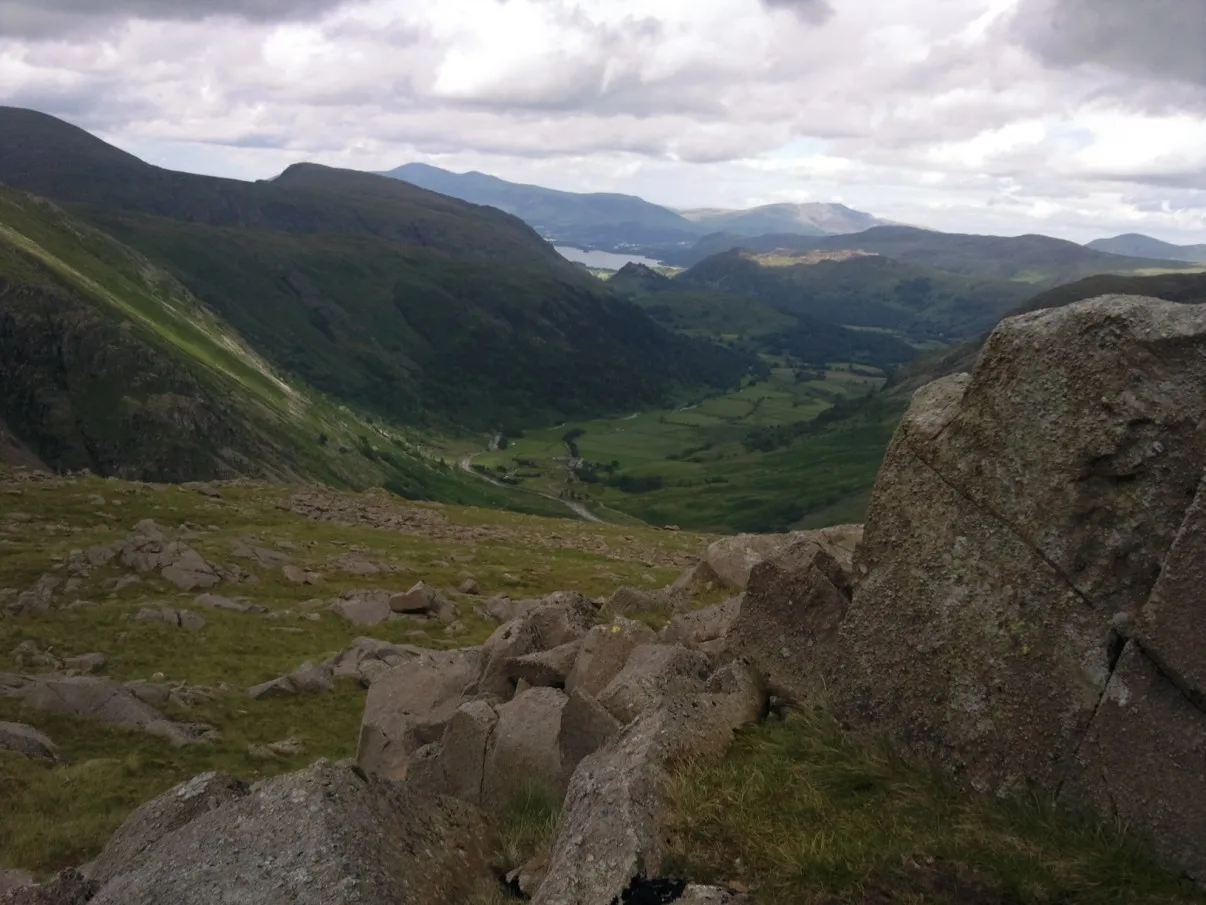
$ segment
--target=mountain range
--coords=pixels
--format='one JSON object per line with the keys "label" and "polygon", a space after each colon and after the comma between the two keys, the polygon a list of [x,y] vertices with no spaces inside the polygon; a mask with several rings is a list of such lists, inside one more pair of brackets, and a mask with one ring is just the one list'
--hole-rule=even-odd
{"label": "mountain range", "polygon": [[[396,458],[413,483],[436,480],[390,433],[364,427],[376,420],[422,428],[496,427],[664,402],[679,391],[733,386],[752,364],[745,355],[663,330],[642,311],[563,258],[517,217],[369,174],[299,164],[272,181],[251,183],[178,173],[149,165],[72,126],[34,111],[0,107],[0,181],[9,187],[2,210],[5,367],[0,415],[9,432],[52,467],[89,467],[110,474],[125,460],[124,475],[180,478],[236,473],[294,474],[363,484],[380,483],[380,461]],[[303,412],[307,398],[323,409],[361,414],[357,424],[335,425],[350,456],[362,452],[372,475],[325,467],[333,434]],[[158,453],[142,428],[160,422],[174,454]],[[243,392],[230,375],[254,383],[264,393]],[[56,319],[38,317],[42,309],[67,312]],[[223,363],[234,348],[244,350],[238,362]]]}
{"label": "mountain range", "polygon": [[702,209],[678,212],[631,195],[608,193],[576,193],[511,182],[479,172],[456,173],[425,164],[411,163],[382,174],[471,203],[495,207],[519,217],[556,243],[614,250],[640,247],[656,253],[659,248],[688,248],[703,236],[720,231],[741,235],[757,235],[773,232],[815,236],[861,231],[886,222],[839,204],[773,204],[746,210]]}
{"label": "mountain range", "polygon": [[1186,245],[1182,246],[1161,241],[1144,235],[1134,233],[1121,235],[1111,238],[1095,240],[1087,244],[1088,248],[1113,254],[1164,260],[1202,263],[1206,263],[1206,244]]}

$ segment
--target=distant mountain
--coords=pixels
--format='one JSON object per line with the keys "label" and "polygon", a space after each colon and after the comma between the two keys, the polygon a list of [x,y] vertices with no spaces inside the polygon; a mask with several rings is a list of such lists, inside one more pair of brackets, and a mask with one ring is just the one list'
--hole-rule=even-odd
{"label": "distant mountain", "polygon": [[748,297],[787,313],[856,327],[892,330],[918,341],[952,342],[980,334],[1032,293],[1031,287],[1005,279],[967,276],[907,263],[879,255],[852,254],[817,260],[812,256],[804,261],[769,256],[762,258],[738,249],[710,257],[674,278],[675,286],[710,290]]}
{"label": "distant mountain", "polygon": [[1095,240],[1086,244],[1088,248],[1112,254],[1153,259],[1202,263],[1206,263],[1206,244],[1189,245],[1181,246],[1165,242],[1140,234],[1124,234],[1112,238]]}
{"label": "distant mountain", "polygon": [[720,233],[703,238],[692,250],[669,258],[666,262],[690,267],[712,256],[738,247],[760,254],[782,251],[790,253],[857,251],[892,258],[900,262],[968,276],[1020,281],[1039,289],[1101,273],[1124,273],[1155,269],[1178,269],[1179,265],[1160,260],[1124,257],[1090,249],[1072,242],[1039,235],[1011,237],[953,234],[903,226],[886,226],[848,235],[813,238],[782,234],[748,238]]}
{"label": "distant mountain", "polygon": [[476,204],[494,207],[519,217],[546,237],[562,244],[609,248],[625,245],[668,245],[692,243],[707,230],[675,212],[631,195],[603,193],[581,194],[510,182],[479,172],[455,173],[425,164],[411,163],[382,174],[428,190]]}
{"label": "distant mountain", "polygon": [[[0,183],[48,197],[67,211],[67,226],[47,232],[42,261],[52,269],[91,248],[102,265],[122,247],[179,287],[155,304],[166,309],[182,293],[218,324],[215,335],[234,337],[269,370],[304,392],[313,387],[335,401],[405,425],[484,427],[547,421],[657,404],[684,387],[729,387],[751,364],[744,355],[670,333],[553,251],[538,234],[516,217],[374,175],[307,165],[295,166],[271,182],[249,183],[178,173],[153,167],[68,124],[32,111],[0,107]],[[155,373],[179,368],[181,348],[114,343],[115,372],[133,387],[152,377],[138,370],[141,362]],[[20,254],[8,257],[0,276],[21,287],[28,267]],[[122,291],[115,304],[137,319],[144,298]],[[0,410],[0,418],[28,444],[28,429]],[[90,291],[87,304],[114,300]],[[72,231],[77,220],[92,228]],[[181,371],[195,376],[194,361]]]}
{"label": "distant mountain", "polygon": [[768,234],[793,234],[807,236],[835,235],[862,232],[877,226],[890,225],[887,221],[837,203],[777,203],[745,210],[722,210],[706,209],[682,212],[685,217],[712,231],[741,236],[760,236]]}

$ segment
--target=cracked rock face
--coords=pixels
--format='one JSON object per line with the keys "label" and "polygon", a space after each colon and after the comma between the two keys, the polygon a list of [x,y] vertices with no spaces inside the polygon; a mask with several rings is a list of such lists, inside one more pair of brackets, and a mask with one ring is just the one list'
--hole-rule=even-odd
{"label": "cracked rock face", "polygon": [[[876,726],[913,751],[933,758],[977,789],[1005,793],[1098,783],[1110,750],[1158,748],[1151,732],[1168,734],[1170,752],[1195,733],[1202,701],[1176,692],[1184,707],[1176,712],[1150,678],[1157,665],[1141,647],[1146,642],[1171,672],[1168,688],[1200,682],[1206,637],[1199,630],[1201,606],[1189,589],[1200,587],[1201,516],[1190,511],[1206,459],[1206,309],[1142,298],[1109,297],[1005,320],[989,339],[973,374],[950,377],[918,390],[886,456],[855,561],[856,592],[839,630],[827,686],[831,701],[851,723]],[[1182,778],[1130,775],[1130,796],[1088,790],[1081,797],[1171,838],[1192,832],[1206,840],[1200,817],[1157,804],[1172,793],[1206,802],[1206,776],[1200,748],[1159,761]],[[1126,705],[1122,688],[1149,688]],[[1182,866],[1194,861],[1183,850],[1167,852]]]}

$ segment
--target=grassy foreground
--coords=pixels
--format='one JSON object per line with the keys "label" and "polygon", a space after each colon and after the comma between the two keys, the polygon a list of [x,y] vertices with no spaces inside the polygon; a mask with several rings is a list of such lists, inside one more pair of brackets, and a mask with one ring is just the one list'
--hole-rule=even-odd
{"label": "grassy foreground", "polygon": [[877,745],[848,737],[823,714],[793,712],[784,720],[743,733],[722,761],[681,765],[669,785],[670,873],[753,891],[755,905],[846,905],[878,903],[953,905],[1030,905],[1163,905],[1206,902],[1204,893],[1160,868],[1150,859],[1143,841],[1114,828],[1075,819],[1042,801],[1008,801],[960,792],[945,778],[905,761]]}
{"label": "grassy foreground", "polygon": [[[620,586],[659,588],[673,579],[707,541],[701,535],[532,517],[494,510],[414,503],[380,494],[329,496],[355,506],[383,507],[410,520],[395,530],[312,519],[291,511],[296,488],[264,485],[222,486],[220,498],[210,499],[194,488],[141,484],[87,477],[32,483],[6,482],[0,471],[0,608],[47,573],[53,576],[71,551],[122,540],[140,519],[149,518],[186,541],[212,562],[238,566],[255,576],[255,582],[221,583],[212,592],[267,607],[264,615],[208,610],[152,574],[117,592],[110,584],[129,572],[115,562],[95,570],[45,615],[0,616],[0,672],[43,672],[21,664],[16,648],[26,641],[61,658],[95,651],[108,655],[104,676],[118,681],[151,680],[182,686],[201,697],[192,707],[163,708],[171,718],[210,724],[220,731],[219,741],[176,749],[161,739],[92,722],[49,715],[0,696],[0,720],[28,723],[47,733],[59,747],[64,763],[53,768],[0,750],[0,866],[47,872],[89,860],[132,809],[180,781],[207,770],[225,770],[252,781],[299,768],[321,756],[336,759],[354,755],[365,691],[348,680],[332,694],[253,701],[244,689],[339,652],[360,636],[436,648],[480,644],[496,625],[475,611],[485,597],[503,593],[517,599],[568,589],[601,596]],[[406,589],[421,579],[441,589],[455,588],[470,575],[480,585],[481,597],[456,596],[460,625],[450,632],[438,623],[389,622],[370,628],[350,624],[324,606],[347,590],[374,588]],[[279,570],[233,556],[239,541],[287,556],[289,562],[323,575],[315,585],[290,585]],[[203,616],[207,624],[198,632],[130,618],[144,605],[182,607]],[[377,574],[355,575],[341,565],[349,556],[390,569]],[[299,742],[297,753],[270,753],[267,746],[287,740]]]}

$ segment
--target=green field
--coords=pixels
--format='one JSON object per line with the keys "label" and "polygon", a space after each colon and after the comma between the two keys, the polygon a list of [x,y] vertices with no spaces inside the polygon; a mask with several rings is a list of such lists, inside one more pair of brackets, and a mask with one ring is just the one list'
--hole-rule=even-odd
{"label": "green field", "polygon": [[[712,531],[771,531],[861,518],[873,479],[899,414],[897,407],[869,395],[884,382],[870,369],[835,363],[822,379],[797,379],[797,371],[777,361],[768,380],[747,383],[739,391],[706,399],[694,405],[580,422],[568,422],[510,439],[507,448],[477,456],[474,463],[490,477],[527,489],[581,502],[602,518],[613,521],[621,513],[652,524]],[[850,412],[825,428],[812,423],[837,403]],[[566,436],[571,435],[582,462],[571,472]]]}

